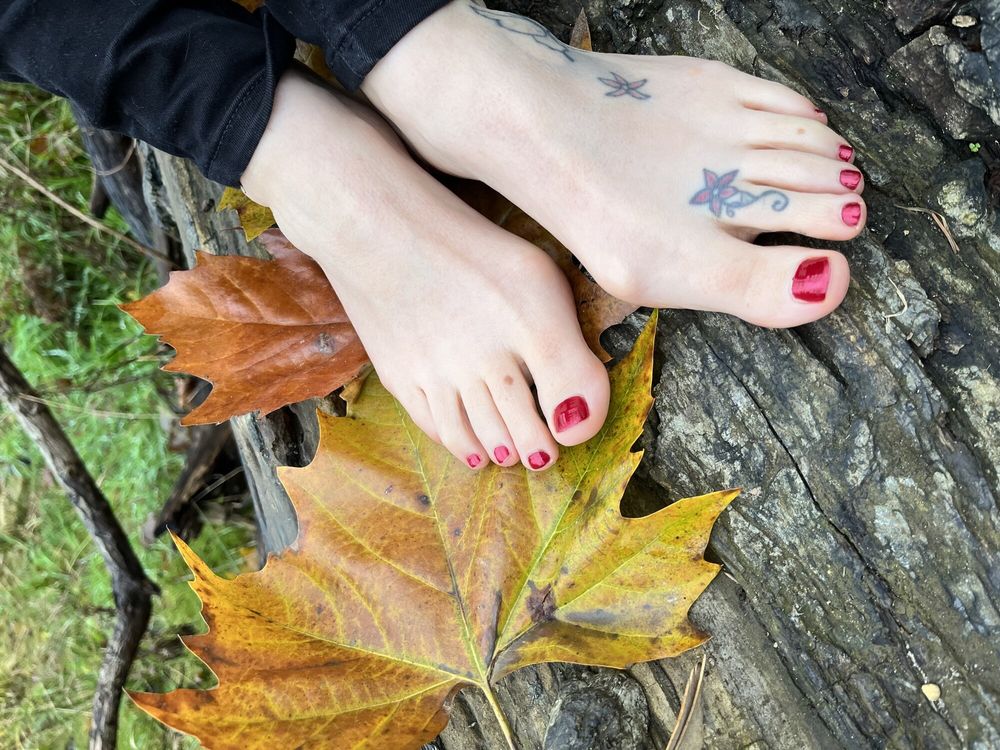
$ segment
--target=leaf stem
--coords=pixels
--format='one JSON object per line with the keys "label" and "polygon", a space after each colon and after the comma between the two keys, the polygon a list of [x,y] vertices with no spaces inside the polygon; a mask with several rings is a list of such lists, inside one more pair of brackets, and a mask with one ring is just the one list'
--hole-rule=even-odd
{"label": "leaf stem", "polygon": [[493,691],[492,686],[487,683],[483,688],[484,692],[498,722],[505,739],[510,750],[518,750],[514,740],[512,731],[506,716],[499,704],[497,697]]}

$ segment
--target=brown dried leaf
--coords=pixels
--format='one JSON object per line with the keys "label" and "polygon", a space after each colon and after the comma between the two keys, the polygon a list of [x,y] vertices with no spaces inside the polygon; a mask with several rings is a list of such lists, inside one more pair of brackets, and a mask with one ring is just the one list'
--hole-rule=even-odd
{"label": "brown dried leaf", "polygon": [[582,8],[576,20],[572,29],[569,44],[573,47],[587,51],[592,51],[592,42],[590,29],[585,8]]}
{"label": "brown dried leaf", "polygon": [[165,370],[190,373],[214,383],[214,389],[204,403],[181,420],[184,425],[222,422],[232,416],[258,410],[268,413],[287,404],[327,394],[356,377],[368,363],[366,352],[320,266],[295,248],[278,232],[268,232],[262,238],[275,260],[198,253],[198,264],[193,270],[172,272],[168,284],[143,299],[120,306],[142,324],[148,333],[157,334],[177,350],[176,358],[165,366]]}

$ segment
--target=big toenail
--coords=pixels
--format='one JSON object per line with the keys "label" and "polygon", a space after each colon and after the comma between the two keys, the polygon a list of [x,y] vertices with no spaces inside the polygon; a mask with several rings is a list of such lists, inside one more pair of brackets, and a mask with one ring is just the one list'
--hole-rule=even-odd
{"label": "big toenail", "polygon": [[844,144],[839,147],[838,152],[838,156],[840,160],[845,161],[850,161],[853,155],[854,150],[851,146]]}
{"label": "big toenail", "polygon": [[840,183],[849,189],[855,189],[860,183],[862,176],[859,171],[846,169],[840,172]]}
{"label": "big toenail", "polygon": [[829,283],[830,277],[830,265],[827,257],[809,259],[802,262],[797,269],[793,278],[792,293],[794,297],[804,302],[815,303],[824,301]]}
{"label": "big toenail", "polygon": [[861,204],[856,202],[845,204],[842,210],[842,219],[844,223],[850,226],[855,226],[859,223],[861,214]]}
{"label": "big toenail", "polygon": [[550,457],[545,451],[537,451],[529,456],[528,462],[530,467],[537,470],[545,466],[550,461]]}
{"label": "big toenail", "polygon": [[589,408],[585,399],[579,396],[574,396],[564,400],[555,408],[553,418],[555,426],[556,432],[562,432],[580,423],[589,417]]}
{"label": "big toenail", "polygon": [[494,457],[498,463],[502,463],[506,461],[509,457],[510,453],[509,449],[505,446],[502,445],[495,448],[494,453]]}
{"label": "big toenail", "polygon": [[466,459],[467,463],[471,468],[475,468],[479,466],[482,460],[478,454],[470,454]]}

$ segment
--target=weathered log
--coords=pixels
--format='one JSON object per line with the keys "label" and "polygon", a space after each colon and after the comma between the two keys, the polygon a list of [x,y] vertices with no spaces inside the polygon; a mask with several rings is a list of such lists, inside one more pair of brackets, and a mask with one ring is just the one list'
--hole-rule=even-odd
{"label": "weathered log", "polygon": [[[719,522],[709,551],[726,569],[691,610],[694,622],[711,634],[704,690],[706,746],[714,748],[1000,748],[1000,230],[995,209],[1000,179],[992,151],[1000,133],[1000,6],[987,0],[962,3],[895,0],[888,6],[858,1],[592,0],[586,3],[596,50],[651,54],[687,54],[716,58],[809,94],[855,147],[868,184],[869,228],[845,248],[855,277],[845,304],[826,320],[789,332],[762,330],[721,315],[670,312],[661,319],[656,362],[655,405],[642,443],[646,453],[625,505],[638,513],[675,498],[734,485],[747,489]],[[522,748],[663,749],[674,722],[688,672],[700,653],[617,672],[560,665],[527,668],[503,680],[498,691]],[[261,524],[262,545],[275,552],[295,538],[295,521],[273,470],[280,463],[302,464],[315,448],[315,429],[308,404],[267,417],[233,420]],[[243,243],[234,218],[208,211],[219,192],[181,161],[156,155],[161,212],[175,225],[187,250],[260,254]],[[473,692],[457,697],[449,726],[434,745],[445,750],[504,747],[487,705]],[[581,5],[574,0],[522,1],[502,5],[535,16],[565,39]],[[613,354],[626,351],[642,323],[640,314],[605,338]],[[920,689],[931,682],[942,694],[932,703]],[[938,211],[948,228],[941,230],[928,211]]]}

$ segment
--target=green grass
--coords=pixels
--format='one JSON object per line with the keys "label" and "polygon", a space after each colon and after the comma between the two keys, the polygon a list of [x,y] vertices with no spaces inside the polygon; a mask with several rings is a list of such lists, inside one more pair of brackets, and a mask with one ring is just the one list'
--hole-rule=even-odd
{"label": "green grass", "polygon": [[[43,394],[115,510],[149,574],[164,590],[154,604],[154,616],[127,685],[149,691],[210,684],[209,672],[179,645],[176,632],[202,628],[197,599],[186,585],[187,571],[169,540],[144,549],[138,533],[147,516],[162,505],[182,465],[183,456],[169,451],[162,420],[171,418],[164,394],[172,390],[171,376],[160,371],[156,344],[115,304],[142,296],[157,285],[156,273],[146,260],[63,211],[16,177],[0,172],[0,343],[32,383]],[[85,747],[92,697],[101,655],[115,618],[108,577],[99,556],[64,493],[50,479],[37,452],[11,415],[0,409],[0,748]],[[85,211],[91,172],[66,104],[26,86],[0,85],[0,152],[71,203]],[[208,525],[192,546],[221,573],[235,573],[246,566],[238,550],[252,542],[247,524]],[[124,701],[119,748],[189,748],[197,744],[160,726]],[[124,232],[120,217],[108,217],[107,224]]]}

